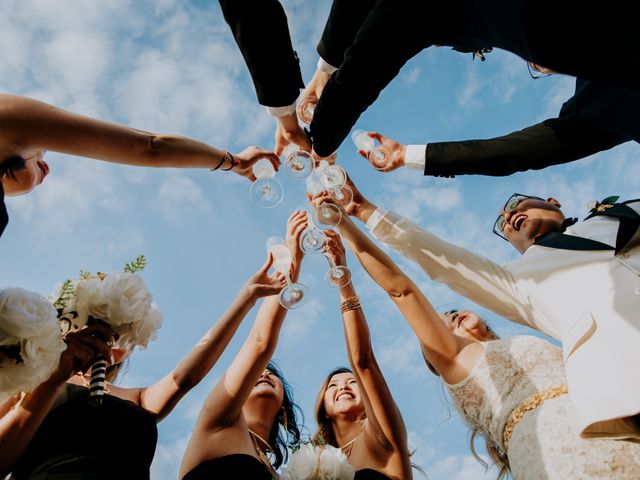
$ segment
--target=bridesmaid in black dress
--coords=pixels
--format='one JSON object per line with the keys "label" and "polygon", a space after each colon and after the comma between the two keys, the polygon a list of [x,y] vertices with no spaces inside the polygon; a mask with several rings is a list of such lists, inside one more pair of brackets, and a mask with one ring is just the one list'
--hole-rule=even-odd
{"label": "bridesmaid in black dress", "polygon": [[[259,298],[280,292],[283,282],[267,273],[272,262],[268,261],[245,284],[232,304],[217,322],[170,373],[151,386],[140,388],[121,388],[110,383],[129,353],[109,346],[113,339],[111,330],[102,325],[93,325],[66,335],[67,349],[62,355],[58,367],[49,379],[35,389],[18,403],[15,399],[0,406],[0,478],[10,472],[16,480],[38,480],[48,478],[59,478],[85,480],[130,479],[148,479],[157,439],[157,423],[169,414],[181,399],[204,378],[220,357],[245,316]],[[89,406],[88,378],[82,373],[90,367],[97,352],[105,358],[113,357],[114,363],[107,371],[107,393],[103,398],[103,404],[97,408]]]}
{"label": "bridesmaid in black dress", "polygon": [[[287,458],[287,447],[299,443],[300,433],[297,423],[296,408],[291,393],[281,373],[269,363],[277,344],[279,333],[287,311],[280,305],[278,296],[273,295],[263,301],[247,339],[227,370],[207,397],[198,418],[184,456],[180,470],[180,477],[184,480],[246,479],[259,480],[270,480],[278,477],[276,471]],[[295,282],[298,276],[303,255],[299,245],[299,237],[308,224],[305,211],[295,211],[288,220],[286,241],[292,256],[292,266],[291,279]]]}
{"label": "bridesmaid in black dress", "polygon": [[[316,401],[315,414],[319,429],[314,438],[316,442],[321,440],[343,450],[355,470],[355,480],[409,480],[413,478],[406,429],[402,415],[395,402],[376,360],[372,347],[368,325],[352,284],[339,288],[346,344],[351,368],[340,368],[333,371],[327,376]],[[328,250],[334,258],[335,264],[346,266],[345,250],[338,235],[332,231],[327,231],[330,241]]]}

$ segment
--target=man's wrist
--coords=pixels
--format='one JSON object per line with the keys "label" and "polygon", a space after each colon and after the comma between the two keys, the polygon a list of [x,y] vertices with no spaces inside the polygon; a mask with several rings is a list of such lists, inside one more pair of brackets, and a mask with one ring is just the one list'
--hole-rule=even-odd
{"label": "man's wrist", "polygon": [[276,107],[266,107],[268,114],[273,117],[279,118],[285,116],[295,115],[296,111],[296,100],[291,104],[286,106]]}

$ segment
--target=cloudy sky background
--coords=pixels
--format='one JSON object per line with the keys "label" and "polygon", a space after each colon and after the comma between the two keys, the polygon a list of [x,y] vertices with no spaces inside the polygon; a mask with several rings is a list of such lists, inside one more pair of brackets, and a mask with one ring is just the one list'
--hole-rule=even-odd
{"label": "cloudy sky background", "polygon": [[[47,155],[53,172],[42,187],[26,197],[7,199],[11,222],[2,239],[0,286],[15,285],[48,295],[56,282],[76,275],[80,269],[108,272],[119,271],[126,262],[143,252],[150,263],[143,275],[166,319],[158,340],[146,350],[134,354],[124,385],[147,386],[168,372],[224,311],[246,279],[265,261],[265,240],[272,235],[283,235],[286,219],[294,208],[305,208],[304,185],[278,175],[286,190],[285,201],[273,210],[262,210],[249,201],[249,182],[234,175],[192,170],[156,170],[126,167],[51,153]],[[73,111],[151,131],[184,134],[237,153],[252,144],[272,149],[274,122],[258,104],[245,66],[216,2],[165,0],[64,0],[4,0],[0,5],[0,91],[36,98]],[[562,76],[530,80],[524,61],[507,52],[493,51],[484,63],[445,48],[432,48],[412,59],[356,126],[378,131],[406,144],[498,136],[554,116],[573,92],[574,79]],[[513,191],[558,198],[569,216],[585,217],[587,201],[615,194],[625,198],[638,198],[639,145],[630,143],[572,164],[503,178],[462,177],[436,180],[408,170],[383,175],[370,168],[348,140],[339,151],[339,162],[346,167],[365,195],[382,207],[398,211],[445,238],[501,262],[517,257],[514,249],[490,233],[497,209]],[[494,479],[472,458],[467,445],[467,430],[452,410],[441,385],[424,367],[415,338],[391,302],[350,257],[355,284],[371,327],[375,351],[407,424],[415,460],[433,480]],[[330,369],[346,362],[337,294],[322,280],[328,267],[324,258],[307,258],[300,279],[310,287],[313,299],[303,308],[288,315],[276,357],[294,387],[296,400],[304,409],[308,430],[314,432],[312,408],[319,384]],[[253,321],[253,310],[212,372],[159,426],[160,437],[152,472],[153,479],[175,479],[184,448],[204,397],[235,355]],[[284,0],[295,49],[299,53],[304,79],[311,79],[317,58],[315,50],[331,1]],[[438,308],[473,307],[470,303],[431,281],[413,264],[394,256]],[[501,336],[532,333],[482,310]]]}

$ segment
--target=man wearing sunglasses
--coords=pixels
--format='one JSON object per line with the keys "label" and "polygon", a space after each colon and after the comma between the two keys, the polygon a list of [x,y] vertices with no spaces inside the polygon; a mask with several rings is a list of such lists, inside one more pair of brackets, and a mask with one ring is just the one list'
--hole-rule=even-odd
{"label": "man wearing sunglasses", "polygon": [[586,438],[640,439],[640,385],[635,379],[635,370],[640,361],[640,199],[617,204],[617,196],[595,204],[584,222],[565,217],[557,200],[515,193],[503,205],[494,224],[494,232],[509,242],[522,254],[521,258],[502,266],[460,247],[448,243],[394,212],[380,209],[366,199],[352,184],[354,199],[346,211],[366,223],[374,237],[419,264],[431,279],[446,284],[456,292],[510,320],[538,330],[562,342],[569,389],[581,435]]}

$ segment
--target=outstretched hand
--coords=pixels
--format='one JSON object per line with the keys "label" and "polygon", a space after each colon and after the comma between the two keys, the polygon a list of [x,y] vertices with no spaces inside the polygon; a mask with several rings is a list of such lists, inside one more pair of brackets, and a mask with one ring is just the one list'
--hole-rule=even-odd
{"label": "outstretched hand", "polygon": [[280,165],[280,160],[276,154],[267,150],[253,146],[251,146],[237,154],[232,154],[236,162],[232,170],[239,175],[247,178],[253,183],[256,179],[256,178],[252,170],[253,165],[258,161],[264,158],[270,161],[277,172]]}
{"label": "outstretched hand", "polygon": [[[359,218],[359,214],[363,207],[370,205],[370,202],[365,198],[352,181],[347,173],[346,180],[346,184],[352,191],[353,197],[349,203],[342,207],[348,216],[353,216]],[[307,193],[307,198],[310,203],[315,208],[322,203],[335,203],[334,199],[327,192],[323,192],[313,197]]]}
{"label": "outstretched hand", "polygon": [[291,253],[293,258],[297,261],[301,260],[304,254],[300,246],[300,237],[303,231],[308,227],[309,223],[307,216],[307,212],[303,210],[295,210],[288,219],[287,224],[287,229],[285,241]]}
{"label": "outstretched hand", "polygon": [[273,275],[269,275],[269,270],[272,266],[274,260],[272,252],[269,252],[267,260],[263,265],[253,276],[249,278],[244,287],[243,287],[250,297],[256,300],[260,298],[277,294],[281,291],[285,284],[284,277],[281,273],[277,272]]}
{"label": "outstretched hand", "polygon": [[[375,168],[382,172],[389,172],[405,165],[406,145],[401,144],[389,138],[384,136],[377,132],[367,132],[368,136],[376,140],[380,143],[380,146],[388,150],[390,154],[387,158],[385,164]],[[370,153],[363,150],[359,150],[358,153],[369,161],[368,157]]]}
{"label": "outstretched hand", "polygon": [[340,235],[336,232],[332,230],[327,230],[323,233],[325,233],[329,240],[327,244],[327,252],[333,259],[336,266],[346,266],[346,251],[341,239]]}

